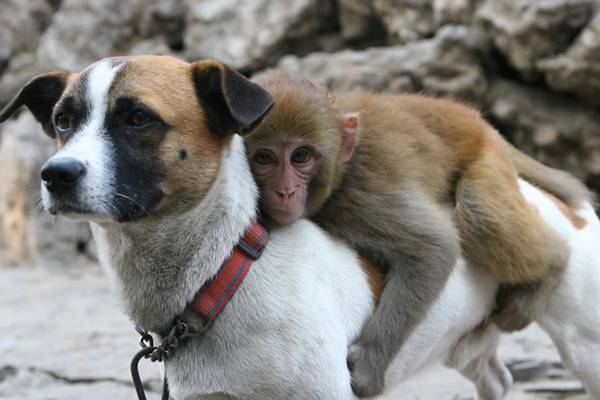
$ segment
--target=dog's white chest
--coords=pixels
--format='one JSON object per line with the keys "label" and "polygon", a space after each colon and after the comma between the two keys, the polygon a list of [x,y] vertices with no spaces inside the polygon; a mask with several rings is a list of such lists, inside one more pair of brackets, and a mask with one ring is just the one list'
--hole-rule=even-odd
{"label": "dog's white chest", "polygon": [[[252,268],[242,286],[215,323],[206,336],[186,346],[167,367],[173,394],[179,399],[202,393],[227,393],[243,399],[297,398],[308,399],[351,399],[350,379],[346,364],[347,347],[357,336],[363,323],[372,312],[373,303],[367,281],[353,252],[330,238],[309,222],[301,221],[273,234],[267,249],[260,260]],[[311,245],[297,246],[289,241],[309,241]]]}

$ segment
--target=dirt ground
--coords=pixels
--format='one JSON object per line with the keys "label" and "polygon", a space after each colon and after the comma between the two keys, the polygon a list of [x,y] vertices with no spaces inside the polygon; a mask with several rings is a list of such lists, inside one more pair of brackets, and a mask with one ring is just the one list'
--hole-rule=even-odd
{"label": "dirt ground", "polygon": [[[138,337],[129,321],[119,310],[115,297],[111,292],[108,279],[98,265],[89,264],[70,268],[46,267],[0,267],[0,399],[23,400],[107,400],[132,400],[136,397],[130,381],[129,364],[131,357],[138,349]],[[511,400],[556,399],[591,399],[584,394],[580,383],[561,367],[559,357],[550,340],[536,325],[524,331],[504,337],[501,348],[502,359],[510,366],[516,381],[507,397]],[[425,400],[476,399],[473,386],[454,371],[437,367],[424,372],[396,388],[386,399]],[[142,378],[150,384],[149,400],[159,399],[160,373],[159,366],[144,363],[141,370]]]}

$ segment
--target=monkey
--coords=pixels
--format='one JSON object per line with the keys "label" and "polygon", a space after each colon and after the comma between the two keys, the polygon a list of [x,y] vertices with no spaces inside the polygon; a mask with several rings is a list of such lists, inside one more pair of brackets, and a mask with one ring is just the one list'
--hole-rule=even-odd
{"label": "monkey", "polygon": [[261,193],[261,209],[271,224],[286,225],[301,217],[310,218],[331,234],[345,241],[385,270],[386,281],[376,311],[348,352],[353,389],[358,396],[372,396],[382,392],[385,372],[392,358],[442,290],[460,253],[474,266],[486,266],[503,284],[498,296],[499,308],[493,320],[503,329],[514,330],[526,326],[545,306],[545,292],[559,276],[569,257],[567,246],[527,203],[519,190],[518,175],[559,198],[572,207],[577,207],[591,196],[586,187],[571,175],[543,165],[515,149],[472,108],[448,99],[436,99],[416,94],[390,95],[356,92],[331,94],[304,78],[276,70],[267,70],[252,78],[276,98],[273,110],[246,139],[248,156]]}

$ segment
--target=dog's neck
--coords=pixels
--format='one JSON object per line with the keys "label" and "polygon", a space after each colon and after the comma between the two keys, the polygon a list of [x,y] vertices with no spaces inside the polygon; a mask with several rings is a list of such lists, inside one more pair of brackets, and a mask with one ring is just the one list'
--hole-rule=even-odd
{"label": "dog's neck", "polygon": [[181,215],[165,218],[157,222],[146,223],[99,225],[92,222],[92,229],[97,244],[100,261],[114,279],[126,312],[135,323],[144,329],[159,332],[167,330],[175,317],[182,314],[185,308],[205,281],[214,275],[246,229],[256,217],[258,191],[247,161],[242,137],[235,135],[223,155],[218,174],[213,185],[199,206]]}

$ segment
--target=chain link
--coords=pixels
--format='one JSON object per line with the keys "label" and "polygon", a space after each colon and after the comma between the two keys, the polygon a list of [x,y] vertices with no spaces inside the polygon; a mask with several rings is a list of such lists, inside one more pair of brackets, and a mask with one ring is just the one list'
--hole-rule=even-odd
{"label": "chain link", "polygon": [[[131,364],[131,372],[134,385],[139,400],[146,400],[145,391],[139,373],[139,362],[143,359],[149,359],[153,362],[164,362],[170,359],[174,353],[184,340],[190,337],[199,335],[203,333],[208,325],[203,326],[201,330],[192,332],[189,327],[188,323],[178,317],[176,318],[170,331],[163,339],[159,346],[154,346],[154,340],[151,334],[138,327],[134,327],[141,337],[139,342],[141,349],[133,358]],[[163,387],[162,400],[169,400],[169,391],[165,373]]]}

